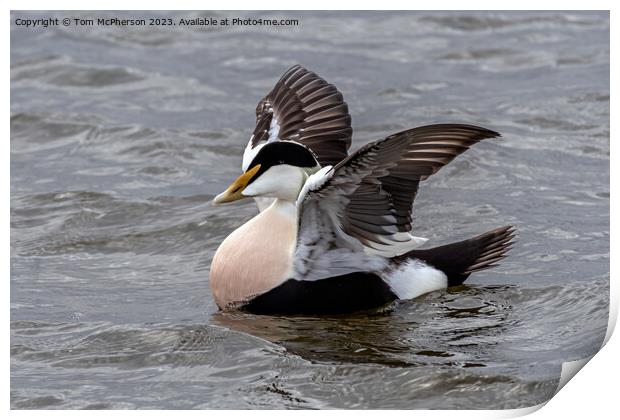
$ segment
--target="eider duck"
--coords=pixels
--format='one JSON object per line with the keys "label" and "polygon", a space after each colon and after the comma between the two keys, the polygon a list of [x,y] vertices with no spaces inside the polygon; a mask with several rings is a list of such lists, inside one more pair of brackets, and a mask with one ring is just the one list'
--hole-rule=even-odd
{"label": "eider duck", "polygon": [[505,257],[513,242],[515,229],[511,226],[501,227],[467,240],[433,248],[418,249],[427,239],[412,236],[412,206],[420,183],[480,140],[499,137],[499,133],[480,127],[462,124],[436,124],[406,130],[367,144],[350,155],[351,129],[347,105],[334,87],[301,66],[295,66],[284,74],[271,93],[262,100],[257,108],[257,126],[244,154],[242,175],[225,191],[214,198],[214,204],[222,204],[250,197],[269,200],[269,205],[256,216],[230,234],[221,244],[213,258],[210,273],[212,293],[220,310],[236,309],[265,314],[341,314],[382,308],[397,300],[411,299],[432,291],[462,284],[472,273],[489,268]]}

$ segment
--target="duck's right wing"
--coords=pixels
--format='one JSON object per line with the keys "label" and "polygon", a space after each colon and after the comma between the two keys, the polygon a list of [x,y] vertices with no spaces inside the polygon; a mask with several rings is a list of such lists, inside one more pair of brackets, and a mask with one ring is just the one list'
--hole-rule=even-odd
{"label": "duck's right wing", "polygon": [[298,204],[300,215],[298,240],[295,256],[295,275],[297,279],[312,280],[359,271],[377,271],[391,257],[403,254],[421,245],[425,240],[411,235],[411,209],[420,183],[478,141],[499,136],[496,132],[476,126],[457,124],[438,124],[407,130],[366,145],[332,168],[324,168],[308,179],[299,197]]}

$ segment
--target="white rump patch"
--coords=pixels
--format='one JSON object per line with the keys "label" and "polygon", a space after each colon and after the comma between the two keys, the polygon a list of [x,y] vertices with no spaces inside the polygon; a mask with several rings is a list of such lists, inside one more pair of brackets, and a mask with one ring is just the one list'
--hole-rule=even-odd
{"label": "white rump patch", "polygon": [[448,282],[447,276],[443,272],[428,265],[418,260],[411,260],[383,277],[398,298],[403,300],[412,299],[430,292],[447,288]]}

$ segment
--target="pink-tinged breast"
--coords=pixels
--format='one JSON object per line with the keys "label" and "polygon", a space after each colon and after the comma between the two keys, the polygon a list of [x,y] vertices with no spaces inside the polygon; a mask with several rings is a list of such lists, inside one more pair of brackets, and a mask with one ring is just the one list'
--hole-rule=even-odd
{"label": "pink-tinged breast", "polygon": [[288,279],[292,270],[292,259],[295,247],[297,231],[297,220],[295,210],[278,208],[278,206],[272,206],[233,232],[225,239],[216,252],[211,265],[210,280],[213,295],[218,306],[223,309],[234,307],[255,296],[265,293]]}

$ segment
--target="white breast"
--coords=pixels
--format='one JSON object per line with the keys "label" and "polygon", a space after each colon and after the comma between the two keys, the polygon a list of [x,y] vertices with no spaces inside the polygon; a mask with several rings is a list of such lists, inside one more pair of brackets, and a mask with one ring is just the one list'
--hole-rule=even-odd
{"label": "white breast", "polygon": [[277,286],[290,277],[292,270],[292,260],[297,234],[297,222],[296,209],[294,203],[284,203],[278,200],[267,209],[230,234],[222,243],[216,252],[211,265],[210,278],[212,291],[216,302],[220,308],[233,307],[254,296],[259,295]]}

